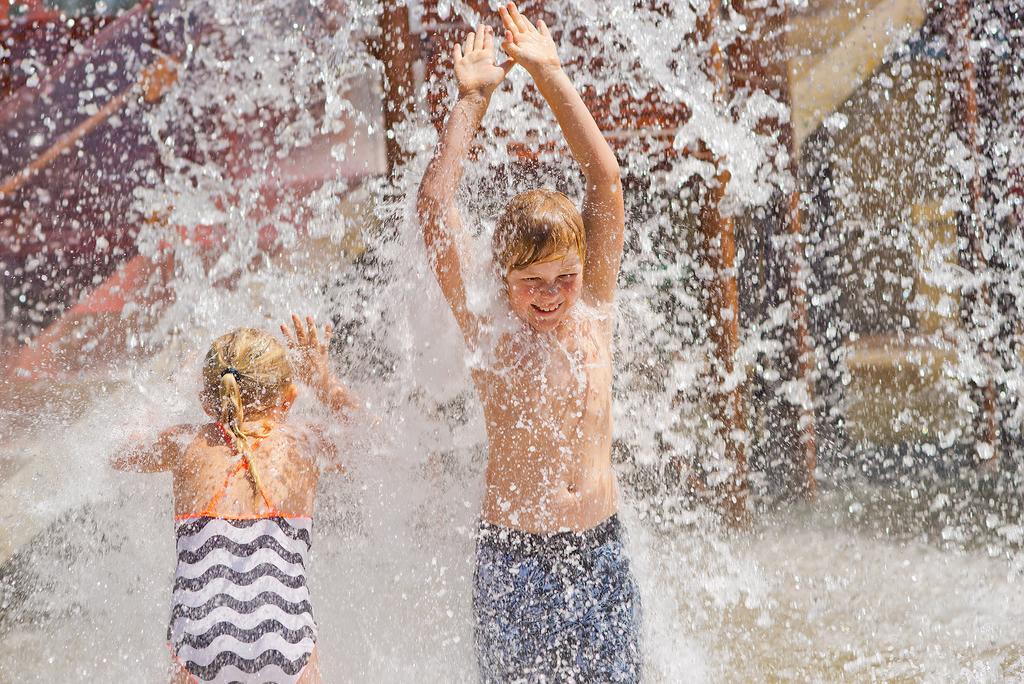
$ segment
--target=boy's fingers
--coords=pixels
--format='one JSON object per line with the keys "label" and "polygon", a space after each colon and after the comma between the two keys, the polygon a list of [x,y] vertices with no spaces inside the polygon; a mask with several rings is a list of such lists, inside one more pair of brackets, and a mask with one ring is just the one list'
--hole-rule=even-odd
{"label": "boy's fingers", "polygon": [[455,43],[453,50],[453,55],[455,62],[459,61],[463,59],[463,54],[461,46],[459,43]]}
{"label": "boy's fingers", "polygon": [[488,28],[485,38],[483,47],[489,54],[493,55],[493,47],[494,43],[493,38],[493,31]]}
{"label": "boy's fingers", "polygon": [[512,18],[507,8],[503,6],[499,8],[499,15],[507,34],[509,31],[518,32],[518,28]]}
{"label": "boy's fingers", "polygon": [[550,37],[550,32],[548,28],[543,20],[539,20],[537,25],[540,33],[545,37]]}
{"label": "boy's fingers", "polygon": [[479,50],[483,48],[485,43],[486,35],[486,31],[484,25],[480,24],[477,28],[475,35],[474,46],[473,46],[475,50]]}
{"label": "boy's fingers", "polygon": [[475,39],[475,33],[471,31],[467,36],[464,41],[463,46],[463,51],[466,55],[472,51]]}
{"label": "boy's fingers", "polygon": [[501,45],[503,50],[511,59],[511,61],[516,61],[520,53],[520,48],[512,41],[511,37],[507,37],[505,42]]}
{"label": "boy's fingers", "polygon": [[304,342],[304,333],[303,329],[302,322],[298,315],[293,313],[292,316],[292,322],[294,326],[295,330],[295,337],[296,341],[300,344]]}
{"label": "boy's fingers", "polygon": [[532,26],[529,22],[519,11],[515,3],[509,3],[509,13],[515,25],[521,33],[529,30]]}
{"label": "boy's fingers", "polygon": [[295,342],[287,325],[281,323],[280,328],[289,346],[294,346]]}

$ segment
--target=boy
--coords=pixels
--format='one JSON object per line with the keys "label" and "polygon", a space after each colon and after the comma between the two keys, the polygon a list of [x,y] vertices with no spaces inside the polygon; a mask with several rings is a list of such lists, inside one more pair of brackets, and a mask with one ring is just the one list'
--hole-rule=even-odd
{"label": "boy", "polygon": [[[435,275],[468,345],[483,361],[475,363],[471,373],[483,404],[488,440],[488,464],[474,584],[475,639],[482,680],[636,681],[640,678],[639,597],[625,554],[618,514],[619,493],[611,461],[612,416],[611,412],[613,301],[623,242],[624,210],[618,164],[589,111],[562,69],[553,40],[543,21],[535,26],[510,3],[499,11],[506,32],[503,48],[511,60],[495,65],[492,29],[481,25],[453,50],[459,94],[419,190],[417,208]],[[515,63],[524,67],[553,111],[570,148],[586,177],[586,196],[581,215],[565,195],[551,190],[531,190],[510,200],[493,236],[494,259],[507,294],[508,307],[496,314],[470,310],[463,281],[463,247],[467,241],[454,200],[466,156],[495,89]]]}

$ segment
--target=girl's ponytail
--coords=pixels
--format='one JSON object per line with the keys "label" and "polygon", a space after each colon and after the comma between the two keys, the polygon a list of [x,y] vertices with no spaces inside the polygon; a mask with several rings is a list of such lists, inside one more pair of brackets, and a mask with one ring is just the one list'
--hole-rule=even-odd
{"label": "girl's ponytail", "polygon": [[246,418],[253,419],[274,406],[279,400],[282,391],[291,384],[291,370],[283,346],[271,337],[259,331],[245,328],[216,339],[209,352],[204,367],[205,391],[210,400],[210,409],[215,410],[224,429],[231,434],[236,452],[244,459],[254,491],[269,504],[270,500],[266,494],[252,458],[252,441],[266,436],[265,432],[249,430],[245,426]]}
{"label": "girl's ponytail", "polygon": [[220,391],[220,422],[233,437],[236,449],[246,463],[246,468],[255,491],[266,500],[266,494],[252,458],[249,437],[262,435],[250,435],[243,427],[245,418],[239,383],[242,375],[235,368],[228,368],[221,374]]}
{"label": "girl's ponytail", "polygon": [[244,408],[242,404],[239,385],[240,375],[236,369],[228,368],[221,374],[219,391],[220,405],[220,422],[233,431],[239,429],[244,420]]}

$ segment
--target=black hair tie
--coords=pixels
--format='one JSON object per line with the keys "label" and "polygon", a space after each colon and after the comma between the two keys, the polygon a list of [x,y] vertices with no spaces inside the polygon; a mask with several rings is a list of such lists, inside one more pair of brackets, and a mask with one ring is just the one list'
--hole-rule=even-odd
{"label": "black hair tie", "polygon": [[237,383],[241,383],[242,375],[235,367],[229,367],[222,371],[221,376],[222,377],[228,374],[233,375]]}

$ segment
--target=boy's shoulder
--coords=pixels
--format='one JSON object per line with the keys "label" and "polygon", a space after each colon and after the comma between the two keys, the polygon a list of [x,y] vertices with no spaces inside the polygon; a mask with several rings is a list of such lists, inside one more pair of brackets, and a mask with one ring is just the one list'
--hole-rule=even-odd
{"label": "boy's shoulder", "polygon": [[612,300],[599,299],[593,296],[583,296],[577,304],[578,315],[579,319],[587,321],[594,325],[603,326],[613,326],[615,321],[617,310],[616,301]]}

